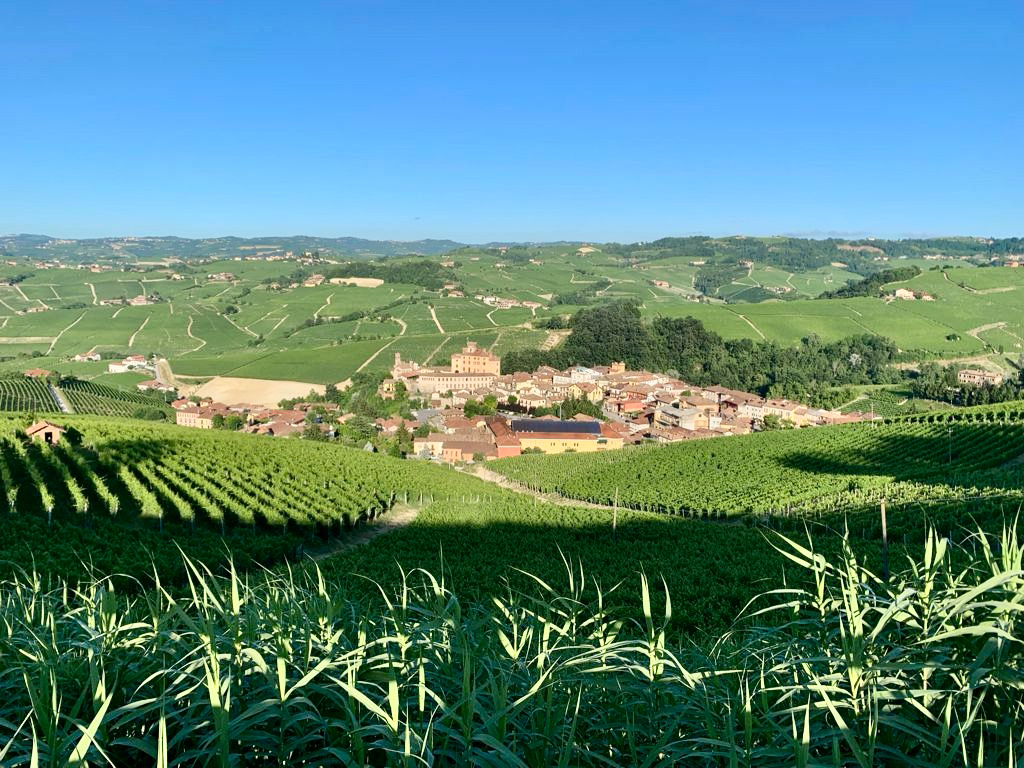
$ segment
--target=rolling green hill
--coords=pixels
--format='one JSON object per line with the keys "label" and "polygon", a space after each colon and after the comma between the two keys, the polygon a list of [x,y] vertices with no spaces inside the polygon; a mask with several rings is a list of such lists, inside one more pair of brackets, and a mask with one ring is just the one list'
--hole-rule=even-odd
{"label": "rolling green hill", "polygon": [[[646,318],[693,316],[727,339],[771,340],[789,346],[811,335],[828,342],[866,333],[890,337],[908,359],[967,359],[1007,370],[1024,350],[1024,316],[1019,310],[1024,270],[994,267],[976,268],[971,261],[891,261],[887,264],[924,266],[918,277],[880,288],[884,295],[901,286],[933,300],[903,301],[872,295],[822,300],[815,297],[860,278],[845,266],[826,265],[797,272],[757,261],[710,297],[698,291],[698,268],[679,256],[642,260],[564,244],[522,248],[522,259],[514,249],[460,249],[443,256],[368,264],[365,276],[380,275],[388,281],[375,287],[333,284],[305,285],[306,278],[338,269],[358,277],[359,265],[301,264],[294,261],[236,260],[91,272],[82,269],[3,266],[0,274],[15,282],[0,285],[0,370],[18,371],[38,366],[91,379],[104,374],[102,363],[71,363],[70,356],[88,351],[166,355],[175,370],[193,376],[228,375],[292,379],[320,384],[341,382],[361,368],[383,372],[394,351],[415,359],[441,360],[470,337],[503,352],[542,345],[550,325],[559,325],[580,309],[623,298],[638,302]],[[534,302],[540,306],[499,309],[476,296]],[[123,302],[143,294],[153,303],[130,307]],[[451,283],[466,295],[449,295]]]}
{"label": "rolling green hill", "polygon": [[438,254],[460,246],[458,242],[448,240],[383,241],[349,237],[331,238],[303,236],[251,238],[229,237],[193,239],[174,237],[117,237],[82,239],[63,239],[40,235],[0,235],[0,256],[11,258],[58,260],[70,263],[81,262],[114,261],[126,263],[174,260],[213,260],[238,257],[282,257],[289,253],[319,252],[324,255],[348,259],[368,259],[409,254]]}

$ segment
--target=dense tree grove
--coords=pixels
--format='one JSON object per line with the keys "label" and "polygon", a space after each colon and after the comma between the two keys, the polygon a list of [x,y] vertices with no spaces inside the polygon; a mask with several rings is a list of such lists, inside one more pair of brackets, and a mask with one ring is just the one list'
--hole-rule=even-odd
{"label": "dense tree grove", "polygon": [[710,296],[716,294],[720,288],[746,276],[747,269],[736,264],[709,264],[699,268],[695,277],[694,287],[701,292]]}
{"label": "dense tree grove", "polygon": [[911,390],[914,397],[941,401],[963,406],[991,404],[1024,399],[1024,371],[1019,372],[1016,376],[1008,378],[999,386],[985,385],[979,386],[958,384],[957,375],[960,366],[953,365],[942,367],[933,363],[922,365],[918,374],[911,384]]}
{"label": "dense tree grove", "polygon": [[900,375],[890,367],[898,351],[888,339],[865,334],[826,344],[812,334],[793,347],[768,341],[756,342],[747,339],[725,340],[694,318],[657,318],[649,325],[642,320],[639,308],[634,302],[617,302],[581,310],[570,320],[571,334],[562,346],[548,352],[529,350],[510,353],[502,360],[505,372],[534,370],[542,364],[562,368],[573,364],[606,365],[620,360],[633,369],[674,371],[686,382],[704,386],[716,384],[756,392],[766,396],[800,398],[816,402],[826,388],[848,385],[895,382]]}
{"label": "dense tree grove", "polygon": [[847,298],[867,296],[879,296],[883,285],[910,280],[920,274],[921,270],[915,266],[882,270],[862,280],[841,287],[835,290],[823,293],[819,298]]}
{"label": "dense tree grove", "polygon": [[448,268],[442,267],[438,262],[423,258],[414,258],[406,260],[349,263],[324,269],[323,273],[327,278],[340,277],[363,277],[380,279],[387,283],[401,283],[415,285],[431,290],[440,290],[446,282],[456,282],[456,275]]}

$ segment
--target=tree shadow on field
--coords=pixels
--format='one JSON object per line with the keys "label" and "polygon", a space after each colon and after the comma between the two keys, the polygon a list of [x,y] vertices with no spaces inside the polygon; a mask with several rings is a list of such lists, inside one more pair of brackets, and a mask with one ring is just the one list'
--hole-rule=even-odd
{"label": "tree shadow on field", "polygon": [[1017,434],[1008,433],[1006,425],[990,424],[955,424],[940,428],[940,434],[926,435],[888,434],[880,430],[877,439],[866,439],[856,450],[846,449],[832,450],[828,449],[796,451],[776,460],[783,467],[825,476],[851,476],[851,482],[856,482],[856,476],[877,476],[934,485],[960,485],[1019,491],[1024,473],[1024,463],[1017,462],[1024,454],[1024,429],[1017,427]]}

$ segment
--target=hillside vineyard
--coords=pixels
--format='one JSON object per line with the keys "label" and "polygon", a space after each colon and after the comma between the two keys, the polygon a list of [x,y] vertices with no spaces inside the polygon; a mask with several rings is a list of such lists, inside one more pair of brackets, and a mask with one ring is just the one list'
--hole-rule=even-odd
{"label": "hillside vineyard", "polygon": [[492,467],[531,489],[554,492],[585,501],[695,516],[828,512],[871,505],[883,497],[903,501],[941,497],[957,487],[1014,498],[1021,498],[1022,466],[1008,463],[1020,455],[1024,436],[1022,413],[1014,403],[1007,408],[996,406],[896,420],[883,424],[865,424],[823,429],[795,430],[605,454],[544,457],[523,456],[494,462]]}

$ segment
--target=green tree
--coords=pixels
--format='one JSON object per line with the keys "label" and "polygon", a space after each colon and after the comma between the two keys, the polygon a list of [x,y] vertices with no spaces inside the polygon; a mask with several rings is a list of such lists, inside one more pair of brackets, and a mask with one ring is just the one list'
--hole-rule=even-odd
{"label": "green tree", "polygon": [[413,441],[412,436],[403,422],[396,432],[394,440],[399,453],[403,456],[407,455],[413,451]]}
{"label": "green tree", "polygon": [[305,426],[302,433],[302,438],[309,440],[322,442],[327,440],[327,437],[321,428],[319,424],[311,423]]}
{"label": "green tree", "polygon": [[346,421],[344,427],[347,434],[356,442],[360,444],[375,437],[377,433],[375,425],[367,416],[357,414]]}
{"label": "green tree", "polygon": [[227,430],[236,431],[240,429],[244,426],[245,422],[244,418],[239,414],[235,413],[231,413],[224,417],[221,427]]}

